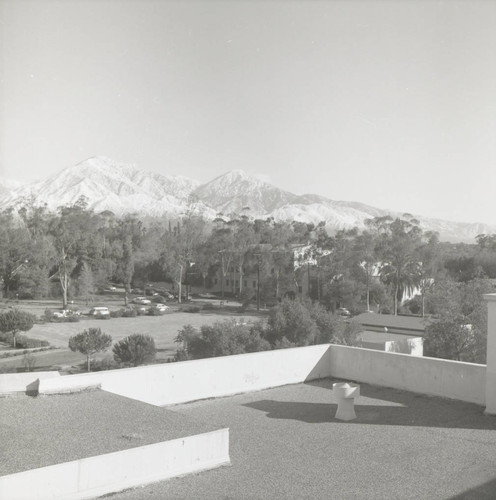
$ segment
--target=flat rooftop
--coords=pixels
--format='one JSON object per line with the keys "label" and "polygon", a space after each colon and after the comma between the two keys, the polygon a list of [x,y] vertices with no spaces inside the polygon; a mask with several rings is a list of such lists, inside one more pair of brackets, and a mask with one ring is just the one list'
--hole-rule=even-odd
{"label": "flat rooftop", "polygon": [[2,460],[0,460],[0,476],[122,450],[161,442],[211,431],[220,428],[204,420],[198,421],[193,415],[188,416],[170,409],[158,407],[99,390],[70,394],[32,397],[20,396],[0,398],[0,440],[2,451]]}
{"label": "flat rooftop", "polygon": [[334,419],[336,408],[332,395],[332,379],[318,381],[169,407],[184,417],[207,422],[217,427],[229,426],[231,466],[165,481],[107,496],[115,500],[170,499],[361,499],[365,500],[404,499],[421,500],[470,498],[487,500],[496,498],[496,417],[483,415],[484,408],[477,405],[364,384],[360,384],[361,396],[355,401],[356,420],[345,422]]}
{"label": "flat rooftop", "polygon": [[418,338],[421,336],[413,334],[409,335],[403,334],[388,333],[381,331],[372,331],[367,330],[360,332],[357,336],[359,340],[366,342],[379,343],[391,341],[402,341],[410,339]]}
{"label": "flat rooftop", "polygon": [[352,318],[367,329],[366,327],[384,327],[404,331],[412,331],[412,334],[421,332],[425,332],[426,325],[432,322],[432,319],[413,316],[404,316],[398,315],[367,313],[363,313]]}

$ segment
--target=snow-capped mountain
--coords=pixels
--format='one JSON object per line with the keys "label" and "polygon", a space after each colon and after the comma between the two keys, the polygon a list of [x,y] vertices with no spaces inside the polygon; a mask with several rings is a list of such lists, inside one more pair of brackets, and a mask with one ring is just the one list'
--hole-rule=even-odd
{"label": "snow-capped mountain", "polygon": [[[138,169],[131,165],[121,164],[104,157],[94,157],[68,168],[44,180],[9,191],[10,195],[2,196],[0,191],[0,206],[19,206],[27,199],[31,199],[37,204],[46,204],[49,210],[54,210],[59,206],[73,204],[82,197],[86,197],[89,207],[97,211],[109,210],[119,215],[131,212],[141,212],[152,215],[160,215],[165,213],[178,214],[184,212],[184,206],[189,196],[199,183],[182,176],[167,176]],[[204,207],[209,216],[213,210]]]}
{"label": "snow-capped mountain", "polygon": [[240,170],[233,170],[216,178],[213,180],[197,188],[193,193],[206,204],[225,214],[234,213],[239,213],[244,209],[249,207],[251,213],[259,215],[268,214],[279,207],[296,202],[298,198],[298,196],[280,189]]}
{"label": "snow-capped mountain", "polygon": [[17,189],[21,187],[21,185],[19,182],[8,180],[9,179],[0,178],[0,199],[1,201],[2,197],[6,197],[10,195],[10,193]]}
{"label": "snow-capped mountain", "polygon": [[[196,212],[213,219],[220,212],[227,216],[233,213],[243,213],[258,218],[272,217],[277,220],[294,220],[316,224],[324,220],[329,231],[355,227],[364,228],[366,219],[384,215],[401,216],[401,214],[373,207],[357,202],[334,201],[319,195],[298,195],[285,191],[244,172],[235,170],[222,175],[203,185],[196,181],[182,176],[168,176],[139,169],[132,165],[122,164],[105,157],[93,157],[41,181],[25,186],[18,186],[0,179],[0,209],[22,206],[28,199],[38,205],[46,204],[48,209],[55,210],[60,206],[73,204],[84,195],[89,207],[98,212],[109,210],[118,215],[133,213],[155,216],[165,215],[178,217],[193,208]],[[474,242],[474,238],[479,234],[496,233],[496,227],[483,224],[454,222],[418,216],[422,229],[438,231],[442,240]]]}

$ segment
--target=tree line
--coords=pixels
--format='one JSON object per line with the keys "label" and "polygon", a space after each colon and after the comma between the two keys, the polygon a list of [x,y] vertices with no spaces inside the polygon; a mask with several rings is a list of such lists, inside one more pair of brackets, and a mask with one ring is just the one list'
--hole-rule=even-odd
{"label": "tree line", "polygon": [[[341,230],[329,235],[323,223],[316,225],[299,222],[282,222],[271,219],[253,220],[246,216],[217,217],[213,222],[195,214],[194,207],[188,214],[173,220],[161,217],[144,219],[134,215],[116,217],[110,212],[94,213],[82,197],[75,205],[62,207],[55,213],[28,203],[15,213],[13,208],[0,213],[0,269],[4,295],[8,298],[44,298],[52,294],[55,282],[65,308],[70,296],[88,300],[97,291],[108,287],[109,283],[120,283],[128,291],[134,286],[139,287],[149,281],[169,281],[177,290],[186,284],[194,284],[208,289],[219,276],[223,295],[236,295],[243,299],[253,299],[253,290],[246,290],[243,277],[257,272],[260,278],[260,293],[265,300],[298,293],[304,280],[308,282],[307,295],[333,310],[342,307],[397,313],[405,311],[404,299],[417,296],[406,304],[407,310],[418,314],[435,313],[433,303],[426,300],[435,283],[448,281],[463,283],[476,279],[496,278],[496,235],[479,235],[474,245],[441,243],[436,233],[423,231],[418,221],[406,213],[402,218],[378,217],[366,221],[365,229]],[[227,287],[224,280],[231,275],[236,276]]]}
{"label": "tree line", "polygon": [[[140,217],[133,215],[118,217],[107,211],[98,214],[88,208],[85,200],[80,198],[74,205],[61,207],[54,214],[42,207],[27,204],[18,211],[11,209],[0,212],[0,272],[5,298],[44,298],[53,294],[60,295],[64,309],[71,298],[77,297],[88,302],[98,290],[103,290],[111,283],[121,284],[129,292],[133,286],[142,287],[149,281],[168,281],[181,294],[181,287],[192,283],[208,289],[215,276],[227,277],[234,273],[242,277],[256,267],[264,280],[264,294],[271,286],[279,295],[290,286],[294,286],[294,276],[288,276],[292,263],[289,252],[291,245],[307,242],[314,227],[301,223],[284,223],[271,220],[251,220],[242,216],[227,220],[220,217],[213,221],[209,221],[195,214],[194,209],[178,219]],[[243,295],[243,279],[238,279],[239,285],[227,287],[221,291],[227,295]],[[276,270],[271,279],[267,279],[269,263]]]}
{"label": "tree line", "polygon": [[[142,287],[149,281],[168,281],[177,291],[180,300],[182,286],[194,284],[208,290],[219,277],[222,296],[236,296],[245,303],[256,300],[277,304],[284,296],[309,298],[331,311],[344,306],[355,312],[366,310],[395,314],[410,313],[422,316],[433,315],[445,322],[454,318],[460,338],[441,347],[434,342],[426,344],[427,350],[448,352],[449,356],[462,359],[471,351],[471,359],[481,359],[473,353],[477,332],[484,328],[481,310],[482,294],[493,290],[492,279],[496,279],[496,235],[479,235],[473,244],[440,242],[438,234],[423,230],[419,222],[407,213],[400,218],[378,217],[366,221],[364,229],[341,230],[329,235],[324,223],[316,225],[299,222],[283,222],[272,219],[253,219],[245,214],[225,216],[221,214],[211,222],[196,214],[194,203],[187,213],[174,219],[131,216],[118,217],[109,212],[96,213],[88,208],[85,198],[81,198],[74,205],[61,207],[55,214],[28,201],[20,210],[9,209],[0,213],[0,272],[6,298],[43,298],[55,295],[61,297],[64,309],[75,296],[88,303],[97,291],[108,287],[109,283],[119,283],[129,292],[133,287]],[[245,287],[243,277],[256,274],[259,284],[256,298],[252,287]],[[466,339],[470,328],[471,342]]]}

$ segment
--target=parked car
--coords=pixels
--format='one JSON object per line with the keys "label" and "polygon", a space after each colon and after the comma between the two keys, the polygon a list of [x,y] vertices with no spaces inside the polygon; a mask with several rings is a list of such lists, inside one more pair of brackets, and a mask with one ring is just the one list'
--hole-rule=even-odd
{"label": "parked car", "polygon": [[65,318],[73,316],[80,316],[81,313],[79,311],[75,311],[68,309],[64,309],[60,310],[57,310],[52,312],[52,316],[56,318]]}
{"label": "parked car", "polygon": [[[133,307],[133,309],[140,313],[147,313],[150,308],[150,306],[149,306],[145,304],[141,305],[137,305]],[[148,302],[150,302],[149,300]]]}
{"label": "parked car", "polygon": [[160,312],[165,312],[171,309],[167,305],[160,303],[156,303],[151,306],[151,309]]}
{"label": "parked car", "polygon": [[148,305],[151,304],[151,301],[145,297],[143,296],[137,296],[139,297],[135,297],[132,302],[136,304],[144,305]]}
{"label": "parked car", "polygon": [[336,314],[343,317],[350,317],[351,315],[350,311],[348,309],[344,308],[339,308],[336,310]]}
{"label": "parked car", "polygon": [[108,308],[109,307],[105,307],[97,306],[99,307],[94,307],[89,311],[89,315],[94,317],[95,318],[106,319],[110,319],[110,312]]}

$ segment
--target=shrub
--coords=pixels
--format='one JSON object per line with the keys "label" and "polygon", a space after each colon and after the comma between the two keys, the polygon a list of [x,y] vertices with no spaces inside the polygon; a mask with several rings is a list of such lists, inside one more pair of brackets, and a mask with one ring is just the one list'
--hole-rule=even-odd
{"label": "shrub", "polygon": [[110,311],[110,317],[113,318],[119,318],[123,316],[124,310],[122,309],[118,309],[120,310]]}
{"label": "shrub", "polygon": [[[35,348],[46,347],[50,345],[48,341],[30,338],[23,335],[18,335],[16,339],[16,346],[23,349],[30,348]],[[0,333],[0,341],[13,345],[13,340],[11,334],[7,333]],[[15,355],[15,352],[12,353]]]}
{"label": "shrub", "polygon": [[151,298],[151,301],[155,303],[165,303],[166,300],[165,297],[164,297],[160,295],[156,295]]}
{"label": "shrub", "polygon": [[25,350],[23,354],[23,364],[26,370],[30,372],[35,368],[36,362],[36,358],[33,353],[26,350]]}
{"label": "shrub", "polygon": [[165,314],[167,312],[165,311],[161,311],[155,308],[150,308],[148,311],[148,315],[155,316],[160,316]]}
{"label": "shrub", "polygon": [[191,359],[186,350],[182,348],[181,348],[176,351],[176,355],[172,358],[168,358],[167,362],[175,362],[186,361]]}
{"label": "shrub", "polygon": [[17,372],[17,368],[14,366],[4,366],[0,365],[0,373],[15,373]]}
{"label": "shrub", "polygon": [[255,297],[255,292],[249,288],[245,287],[242,291],[240,295],[240,300],[244,308],[247,308]]}
{"label": "shrub", "polygon": [[274,349],[281,349],[297,347],[295,346],[297,345],[289,341],[286,337],[282,337],[281,339],[277,340],[276,341],[274,345]]}
{"label": "shrub", "polygon": [[44,314],[44,318],[49,321],[53,318],[53,311],[52,311],[49,309],[45,309]]}
{"label": "shrub", "polygon": [[138,314],[136,310],[132,309],[123,309],[122,312],[122,317],[137,317]]}
{"label": "shrub", "polygon": [[17,347],[20,348],[26,349],[33,348],[45,347],[49,346],[49,342],[45,340],[42,340],[30,338],[22,335],[17,336]]}
{"label": "shrub", "polygon": [[274,345],[277,341],[282,339],[282,337],[286,337],[288,341],[298,346],[304,346],[315,343],[319,333],[318,326],[310,314],[309,307],[306,303],[299,301],[293,301],[285,298],[278,306],[270,310],[268,321],[267,339]]}
{"label": "shrub", "polygon": [[181,308],[181,311],[191,313],[196,313],[200,312],[201,308],[198,306],[185,306]]}
{"label": "shrub", "polygon": [[182,344],[182,348],[177,351],[176,356],[176,360],[193,359],[198,359],[212,357],[261,351],[270,349],[270,344],[259,335],[262,330],[261,325],[257,324],[248,324],[234,320],[228,320],[221,322],[217,322],[212,325],[202,325],[200,331],[194,328],[190,325],[186,325],[183,329],[179,331],[175,341]]}
{"label": "shrub", "polygon": [[355,346],[358,345],[357,338],[358,334],[363,331],[362,327],[359,323],[354,320],[350,320],[352,321],[346,322],[342,321],[339,329],[336,333],[332,341],[333,343],[351,346]]}
{"label": "shrub", "polygon": [[340,335],[340,333],[343,327],[343,320],[325,309],[322,305],[316,303],[314,304],[308,304],[310,315],[314,322],[315,322],[319,332],[317,336],[316,343],[331,343],[335,337]]}
{"label": "shrub", "polygon": [[156,349],[153,337],[147,335],[137,334],[133,334],[123,339],[114,345],[113,350],[115,361],[129,365],[136,366],[154,361],[156,356]]}
{"label": "shrub", "polygon": [[3,332],[0,332],[0,342],[9,343],[9,345],[12,339],[11,335]]}
{"label": "shrub", "polygon": [[101,371],[110,370],[118,368],[118,364],[115,361],[112,356],[108,355],[106,356],[100,360],[95,360],[92,365],[91,370],[94,371]]}
{"label": "shrub", "polygon": [[[0,353],[0,358],[6,358],[18,356],[25,353],[26,351],[25,349],[21,354],[20,350],[10,350]],[[49,350],[56,349],[54,346],[45,346],[43,347],[31,348],[30,352],[32,353],[37,352],[41,352]],[[47,341],[43,341],[41,342],[45,342]]]}
{"label": "shrub", "polygon": [[213,303],[209,302],[207,303],[205,303],[202,307],[203,310],[213,310],[215,309],[215,305]]}

